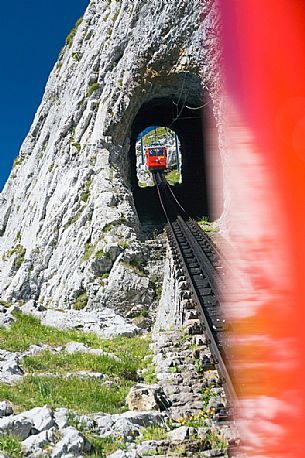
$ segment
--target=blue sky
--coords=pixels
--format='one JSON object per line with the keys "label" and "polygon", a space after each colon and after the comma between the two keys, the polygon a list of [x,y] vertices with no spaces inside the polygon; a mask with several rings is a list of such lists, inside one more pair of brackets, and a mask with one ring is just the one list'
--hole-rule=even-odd
{"label": "blue sky", "polygon": [[90,0],[16,0],[12,2],[6,1],[1,2],[0,11],[1,24],[0,31],[0,52],[1,60],[0,83],[0,192],[10,172],[12,164],[29,129],[41,100],[48,76],[65,42],[66,37],[78,18],[82,16]]}

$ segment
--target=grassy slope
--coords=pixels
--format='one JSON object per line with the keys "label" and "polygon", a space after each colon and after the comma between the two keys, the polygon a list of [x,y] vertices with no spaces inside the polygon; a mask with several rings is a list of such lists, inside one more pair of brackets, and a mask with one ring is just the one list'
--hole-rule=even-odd
{"label": "grassy slope", "polygon": [[[25,357],[22,366],[27,374],[22,381],[14,385],[0,384],[0,400],[9,399],[19,410],[32,408],[39,405],[48,404],[53,407],[66,407],[84,413],[96,412],[100,411],[113,413],[125,410],[125,398],[130,388],[138,379],[138,371],[144,368],[150,360],[144,361],[144,356],[149,354],[150,337],[118,337],[111,339],[102,339],[91,333],[70,330],[66,331],[60,331],[50,327],[44,326],[34,317],[18,314],[17,320],[9,330],[0,329],[0,348],[12,351],[23,351],[33,344],[63,345],[72,341],[82,342],[94,348],[99,348],[116,355],[120,358],[119,362],[105,355],[100,356],[77,353],[76,354],[54,353],[46,351],[36,356]],[[100,372],[107,375],[109,379],[116,380],[113,388],[103,386],[103,380],[87,379],[77,377],[63,378],[64,374],[68,372],[75,372],[82,370]],[[56,375],[51,377],[41,376],[42,371]]]}

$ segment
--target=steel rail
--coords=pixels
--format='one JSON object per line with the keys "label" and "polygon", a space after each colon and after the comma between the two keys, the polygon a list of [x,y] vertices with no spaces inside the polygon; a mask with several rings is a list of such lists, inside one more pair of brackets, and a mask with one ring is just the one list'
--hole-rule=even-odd
{"label": "steel rail", "polygon": [[220,305],[221,301],[221,292],[224,285],[223,278],[217,269],[221,263],[222,258],[221,254],[207,235],[203,233],[199,225],[189,217],[174,195],[164,176],[161,172],[154,172],[154,179],[159,197],[159,199],[168,223],[166,229],[171,246],[182,267],[194,300],[202,324],[204,328],[214,364],[219,374],[229,404],[234,402],[237,398],[235,389],[228,368],[228,357],[225,334],[226,327]]}

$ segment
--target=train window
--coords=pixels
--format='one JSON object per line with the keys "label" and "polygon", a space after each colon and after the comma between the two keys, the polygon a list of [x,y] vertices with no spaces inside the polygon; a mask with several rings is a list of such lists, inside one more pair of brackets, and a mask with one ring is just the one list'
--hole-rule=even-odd
{"label": "train window", "polygon": [[140,133],[136,145],[136,159],[138,186],[144,188],[148,186],[154,186],[153,175],[154,171],[162,171],[169,179],[171,185],[182,183],[181,172],[182,159],[180,149],[180,143],[178,137],[174,131],[166,127],[150,126]]}

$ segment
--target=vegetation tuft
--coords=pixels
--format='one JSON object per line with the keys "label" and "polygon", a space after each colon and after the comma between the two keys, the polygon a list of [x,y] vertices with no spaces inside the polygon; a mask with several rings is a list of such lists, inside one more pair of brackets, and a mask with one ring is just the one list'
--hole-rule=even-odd
{"label": "vegetation tuft", "polygon": [[99,437],[95,435],[91,434],[84,434],[87,439],[93,446],[93,451],[87,456],[99,458],[105,458],[119,449],[123,448],[125,444],[121,441],[117,439],[117,440],[111,437]]}
{"label": "vegetation tuft", "polygon": [[13,163],[13,167],[12,167],[13,169],[18,166],[22,164],[24,160],[24,157],[20,156],[16,158]]}
{"label": "vegetation tuft", "polygon": [[211,223],[207,217],[204,216],[197,221],[198,223],[205,232],[216,232],[218,231],[216,227],[214,227],[213,223]]}
{"label": "vegetation tuft", "polygon": [[85,261],[89,260],[93,253],[94,249],[94,245],[91,244],[91,242],[86,242],[85,247],[84,254],[82,259]]}
{"label": "vegetation tuft", "polygon": [[141,436],[138,440],[137,442],[152,441],[158,441],[165,440],[167,437],[167,432],[162,427],[158,426],[149,426],[141,429]]}
{"label": "vegetation tuft", "polygon": [[86,92],[87,97],[89,97],[96,91],[100,88],[100,85],[96,82],[92,83],[88,88],[87,93]]}
{"label": "vegetation tuft", "polygon": [[70,48],[71,48],[72,44],[78,28],[81,23],[82,23],[83,19],[83,17],[80,17],[77,21],[73,29],[71,30],[66,39],[66,45]]}
{"label": "vegetation tuft", "polygon": [[92,178],[90,177],[86,179],[85,185],[85,189],[83,193],[81,194],[80,198],[83,202],[87,202],[89,198],[90,194],[90,188],[92,180]]}
{"label": "vegetation tuft", "polygon": [[175,186],[179,184],[180,182],[180,172],[176,169],[165,174],[167,182],[172,186]]}
{"label": "vegetation tuft", "polygon": [[17,244],[17,245],[9,250],[4,254],[3,259],[5,261],[13,256],[14,256],[14,259],[13,264],[14,268],[18,270],[21,266],[24,261],[26,250],[21,244]]}
{"label": "vegetation tuft", "polygon": [[81,310],[85,308],[88,302],[88,296],[86,292],[87,291],[81,291],[78,295],[75,301],[72,306],[73,309],[76,310]]}
{"label": "vegetation tuft", "polygon": [[0,436],[0,451],[4,453],[9,455],[10,458],[23,458],[23,456],[21,444],[20,439],[15,436],[11,434],[5,434]]}

